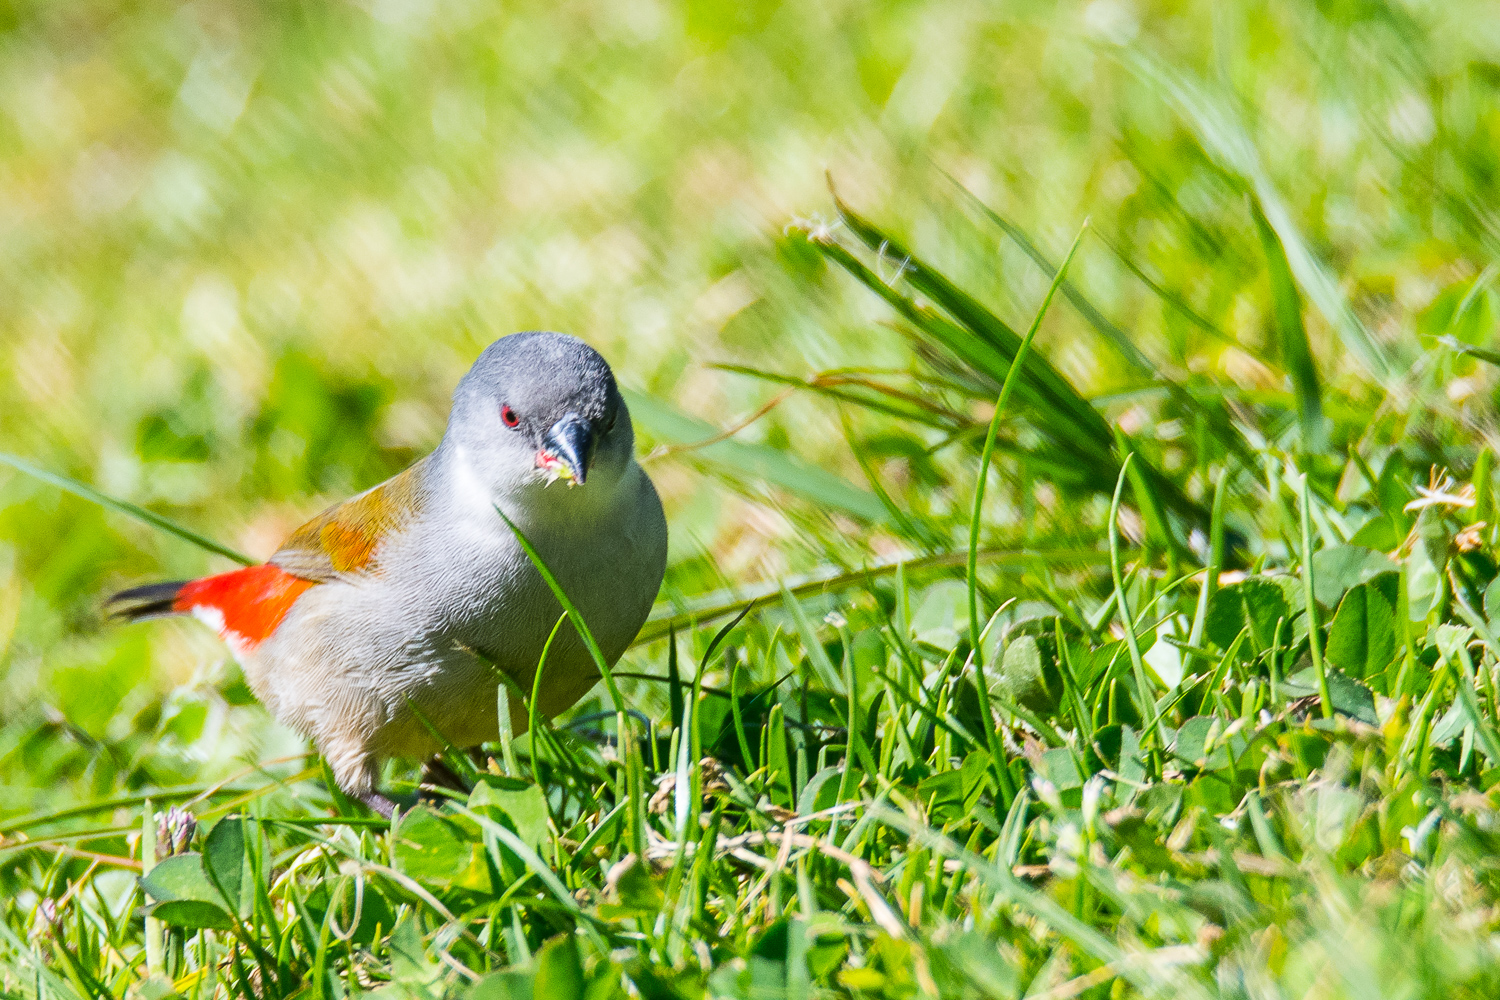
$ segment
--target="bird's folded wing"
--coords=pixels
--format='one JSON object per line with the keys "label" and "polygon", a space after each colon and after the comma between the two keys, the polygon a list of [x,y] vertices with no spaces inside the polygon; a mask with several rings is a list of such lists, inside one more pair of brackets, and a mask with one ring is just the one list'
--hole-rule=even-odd
{"label": "bird's folded wing", "polygon": [[383,543],[409,525],[418,516],[423,497],[421,469],[423,463],[419,463],[378,486],[327,509],[296,530],[268,561],[296,577],[318,582],[355,578],[380,572],[379,555]]}

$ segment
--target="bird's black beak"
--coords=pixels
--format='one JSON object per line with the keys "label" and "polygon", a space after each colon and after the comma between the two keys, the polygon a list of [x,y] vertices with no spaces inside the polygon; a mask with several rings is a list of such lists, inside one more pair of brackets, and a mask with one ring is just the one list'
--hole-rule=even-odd
{"label": "bird's black beak", "polygon": [[564,468],[576,484],[584,484],[593,456],[595,445],[594,431],[588,421],[574,413],[568,413],[551,427],[544,439],[544,447]]}

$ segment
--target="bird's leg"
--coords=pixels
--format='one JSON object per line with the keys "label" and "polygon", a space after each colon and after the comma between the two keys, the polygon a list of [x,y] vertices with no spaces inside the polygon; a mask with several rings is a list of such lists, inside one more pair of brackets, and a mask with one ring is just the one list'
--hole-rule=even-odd
{"label": "bird's leg", "polygon": [[447,789],[467,795],[470,790],[462,779],[447,763],[440,755],[435,755],[423,764],[420,779],[420,785]]}
{"label": "bird's leg", "polygon": [[369,808],[387,820],[391,819],[394,813],[395,805],[391,800],[377,791],[372,790],[357,796],[360,801]]}

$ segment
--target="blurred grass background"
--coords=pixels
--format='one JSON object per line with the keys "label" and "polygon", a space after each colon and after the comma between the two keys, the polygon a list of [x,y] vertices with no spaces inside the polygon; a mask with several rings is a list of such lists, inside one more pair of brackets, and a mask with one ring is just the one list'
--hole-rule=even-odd
{"label": "blurred grass background", "polygon": [[[1461,302],[1460,338],[1486,342],[1497,312],[1484,270],[1497,249],[1496,180],[1500,173],[1500,26],[1486,3],[1277,3],[1252,11],[1205,3],[650,3],[484,4],[459,0],[364,3],[8,3],[0,15],[0,446],[264,557],[305,516],[400,469],[439,440],[451,387],[485,343],[515,329],[552,328],[582,335],[609,356],[623,383],[715,426],[734,427],[780,389],[709,366],[726,361],[800,376],[838,366],[904,367],[911,353],[880,302],[784,233],[791,221],[833,218],[825,168],[851,203],[882,221],[1014,325],[1024,328],[1049,276],[965,199],[950,177],[1012,221],[1056,262],[1086,215],[1096,230],[1071,271],[1076,286],[1166,373],[1289,400],[1290,387],[1272,368],[1272,287],[1251,213],[1224,165],[1258,171],[1397,373],[1372,380],[1315,302],[1305,316],[1322,377],[1375,407],[1384,383],[1397,410],[1417,384],[1442,390],[1410,416],[1491,434],[1490,375],[1459,358],[1422,363],[1420,333],[1447,330]],[[197,549],[0,468],[0,775],[8,812],[134,783],[208,778],[297,747],[228,683],[222,647],[191,623],[118,630],[99,622],[100,598],[122,584],[225,568]],[[667,594],[689,595],[899,550],[881,527],[827,514],[804,496],[733,477],[686,453],[651,463],[674,529]],[[1079,388],[1127,415],[1151,381],[1075,310],[1055,307],[1037,346]],[[897,498],[940,514],[964,508],[915,431],[851,412],[851,428]],[[739,435],[865,484],[834,408],[795,394]],[[1049,506],[1044,489],[998,510],[1005,539],[1067,531],[1088,512]],[[1208,134],[1149,66],[1198,82],[1248,136]],[[1141,275],[1178,297],[1193,313],[1167,307]],[[641,427],[643,451],[666,441]]]}

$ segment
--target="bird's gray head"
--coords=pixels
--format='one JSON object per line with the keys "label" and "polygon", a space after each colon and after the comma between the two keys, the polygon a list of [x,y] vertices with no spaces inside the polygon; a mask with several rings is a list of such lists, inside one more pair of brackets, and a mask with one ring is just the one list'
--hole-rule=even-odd
{"label": "bird's gray head", "polygon": [[598,352],[577,337],[548,332],[527,332],[506,336],[492,343],[479,357],[457,387],[444,445],[460,448],[469,467],[489,489],[501,491],[566,479],[571,485],[612,484],[628,466],[633,446],[633,432],[627,410],[608,364]]}

